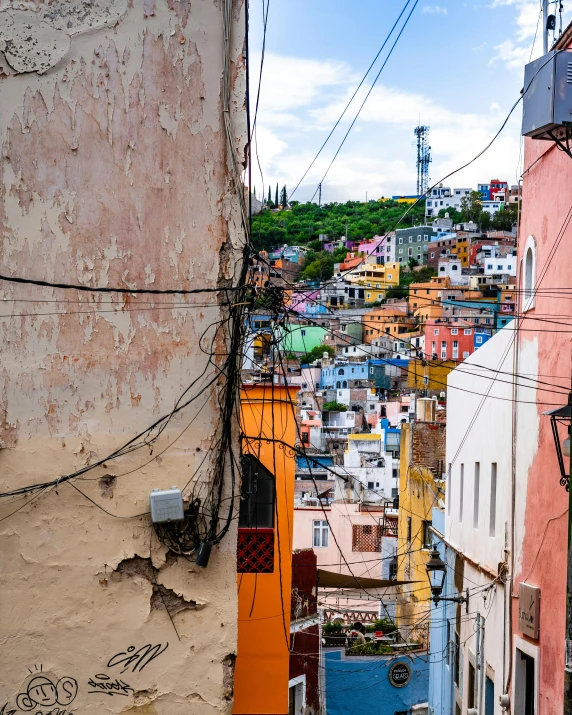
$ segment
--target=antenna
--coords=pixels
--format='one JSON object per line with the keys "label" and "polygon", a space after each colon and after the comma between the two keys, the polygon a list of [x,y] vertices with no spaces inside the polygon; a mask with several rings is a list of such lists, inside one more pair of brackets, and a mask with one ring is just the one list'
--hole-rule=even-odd
{"label": "antenna", "polygon": [[431,161],[430,147],[428,141],[430,127],[421,124],[414,129],[414,133],[417,138],[416,147],[417,145],[417,195],[422,196],[427,192],[429,183],[429,165]]}

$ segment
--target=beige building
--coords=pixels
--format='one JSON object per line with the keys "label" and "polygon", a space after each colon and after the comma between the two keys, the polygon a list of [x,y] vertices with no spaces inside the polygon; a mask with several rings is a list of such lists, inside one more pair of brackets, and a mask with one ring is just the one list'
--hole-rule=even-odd
{"label": "beige building", "polygon": [[[236,563],[236,520],[212,550],[207,568],[199,568],[184,536],[170,540],[151,526],[148,496],[153,489],[181,488],[202,517],[194,522],[203,540],[218,540],[233,503],[229,470],[217,463],[222,427],[217,396],[226,383],[219,375],[229,338],[227,295],[217,289],[237,284],[240,252],[244,241],[231,147],[245,156],[244,3],[240,0],[208,0],[178,0],[55,0],[51,3],[6,1],[0,5],[0,294],[2,300],[0,398],[0,630],[4,642],[0,659],[0,708],[2,712],[193,715],[231,712],[237,632]],[[93,288],[211,290],[194,296],[85,291],[11,282],[6,276]],[[216,478],[220,478],[222,502],[218,521],[213,516],[217,503]],[[230,46],[225,53],[223,18],[230,17]],[[181,410],[149,430],[178,404]],[[214,359],[202,351],[215,345]],[[66,479],[82,469],[82,478]]]}

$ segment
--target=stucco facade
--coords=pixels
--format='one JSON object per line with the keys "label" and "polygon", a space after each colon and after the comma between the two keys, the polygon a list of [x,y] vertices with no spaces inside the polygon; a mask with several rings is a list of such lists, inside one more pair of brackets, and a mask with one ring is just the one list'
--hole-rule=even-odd
{"label": "stucco facade", "polygon": [[[174,485],[196,495],[210,479],[220,431],[217,376],[228,337],[224,327],[215,335],[211,326],[227,316],[220,293],[166,296],[84,292],[2,282],[0,395],[1,492],[57,479],[102,460],[169,412],[194,380],[186,399],[204,388],[202,396],[175,415],[155,441],[122,457],[107,460],[81,478],[21,498],[0,500],[0,614],[3,645],[0,661],[0,710],[32,709],[36,712],[132,713],[205,715],[230,711],[237,635],[236,527],[214,549],[206,570],[168,551],[157,538],[149,519],[149,492]],[[223,3],[215,0],[168,2],[164,0],[73,0],[50,2],[2,2],[0,12],[0,264],[4,275],[91,287],[212,290],[237,284],[239,250],[244,242],[236,189],[232,181],[221,99],[223,64]],[[246,139],[244,103],[244,5],[233,0],[230,60],[230,112],[236,150],[242,158]],[[218,354],[211,363],[198,342],[205,331],[202,347],[216,342]],[[226,473],[222,495],[228,505],[231,481]]]}
{"label": "stucco facade", "polygon": [[[517,274],[518,286],[518,311],[523,316],[514,320],[524,329],[519,334],[515,364],[517,372],[539,381],[532,397],[523,397],[523,388],[516,389],[516,485],[513,542],[513,593],[518,595],[519,584],[524,582],[540,588],[540,633],[537,641],[522,633],[518,621],[518,599],[513,600],[513,662],[516,650],[529,650],[534,662],[536,710],[540,715],[556,715],[565,711],[563,702],[568,510],[568,495],[560,482],[560,474],[549,418],[541,413],[566,403],[570,382],[571,353],[569,332],[557,332],[555,325],[549,331],[544,321],[547,315],[572,316],[572,301],[569,295],[571,250],[569,218],[572,160],[551,142],[528,139],[524,140],[523,208],[519,233]],[[561,49],[572,46],[569,29],[558,43]],[[510,685],[513,699],[518,688],[517,675],[513,667]],[[560,439],[565,439],[565,430],[561,427]]]}

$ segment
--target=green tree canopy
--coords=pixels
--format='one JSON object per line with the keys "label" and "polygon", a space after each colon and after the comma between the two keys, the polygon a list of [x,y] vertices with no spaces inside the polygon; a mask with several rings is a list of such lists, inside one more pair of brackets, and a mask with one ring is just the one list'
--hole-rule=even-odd
{"label": "green tree canopy", "polygon": [[300,358],[300,364],[309,364],[317,360],[322,358],[324,353],[326,353],[331,357],[335,356],[335,349],[329,345],[323,344],[315,347]]}
{"label": "green tree canopy", "polygon": [[480,192],[476,191],[471,191],[469,195],[461,198],[461,211],[464,221],[472,221],[476,223],[482,211],[482,196]]}

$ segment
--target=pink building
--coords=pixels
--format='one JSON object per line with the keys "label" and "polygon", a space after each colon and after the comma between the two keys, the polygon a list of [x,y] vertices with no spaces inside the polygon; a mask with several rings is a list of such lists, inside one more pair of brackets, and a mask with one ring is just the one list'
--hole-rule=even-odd
{"label": "pink building", "polygon": [[314,306],[319,299],[320,291],[318,290],[310,290],[308,291],[293,291],[291,298],[290,308],[295,311],[301,313],[311,312],[307,310],[308,305]]}
{"label": "pink building", "polygon": [[[534,698],[530,710],[521,710],[541,715],[559,715],[570,710],[564,705],[564,684],[567,544],[569,496],[563,486],[549,417],[542,413],[566,404],[572,366],[569,328],[558,328],[545,322],[547,316],[556,315],[568,326],[572,315],[572,298],[570,294],[572,255],[572,230],[569,225],[572,177],[572,159],[557,148],[555,142],[527,139],[524,144],[523,207],[518,243],[518,319],[519,332],[515,362],[519,374],[526,375],[528,380],[540,380],[536,393],[536,405],[523,403],[522,390],[516,389],[516,441],[514,473],[516,498],[514,519],[512,565],[512,670],[506,674],[512,689],[511,701],[521,698],[521,689],[527,677],[533,682]],[[535,602],[539,603],[538,632],[522,626],[522,583],[537,589]],[[555,47],[561,49],[572,47],[572,27],[570,24]],[[559,440],[566,438],[566,424],[559,426]],[[564,458],[565,470],[569,470],[569,460]]]}
{"label": "pink building", "polygon": [[[326,570],[358,577],[379,578],[389,578],[397,540],[389,528],[383,529],[383,508],[370,507],[366,512],[364,505],[336,501],[323,509],[317,504],[313,506],[296,506],[294,516],[293,550],[313,548],[317,557],[317,566]],[[363,598],[339,594],[326,597],[328,604],[342,608],[349,607],[357,607],[370,611],[378,609],[379,600],[369,601],[366,595],[362,593]],[[395,529],[397,526],[397,510],[394,516]],[[392,512],[388,512],[388,523]],[[387,596],[388,602],[394,597]]]}
{"label": "pink building", "polygon": [[436,359],[445,360],[457,360],[462,361],[474,352],[474,344],[473,327],[469,322],[462,320],[447,323],[436,320],[427,320],[425,324],[425,351],[428,356],[437,356]]}
{"label": "pink building", "polygon": [[389,259],[391,238],[384,236],[374,236],[372,239],[362,242],[358,245],[357,252],[363,254],[371,259],[371,262],[376,262],[377,257],[383,258],[383,262]]}

